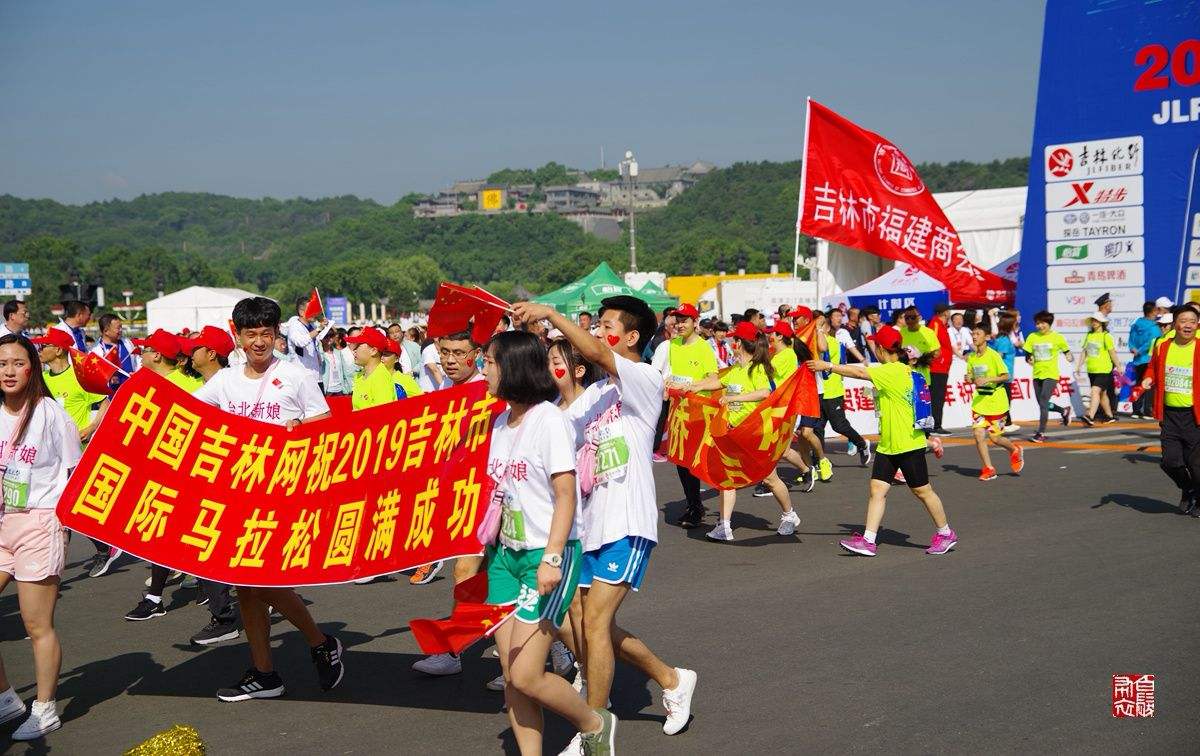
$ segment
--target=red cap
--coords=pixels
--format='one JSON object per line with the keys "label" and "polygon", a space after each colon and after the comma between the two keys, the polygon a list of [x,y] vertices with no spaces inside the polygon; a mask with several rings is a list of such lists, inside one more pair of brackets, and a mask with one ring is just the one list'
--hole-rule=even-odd
{"label": "red cap", "polygon": [[32,343],[39,345],[48,345],[58,347],[64,349],[69,349],[76,346],[75,342],[71,335],[60,329],[56,328],[52,328],[47,331],[45,335],[31,339]]}
{"label": "red cap", "polygon": [[680,317],[698,319],[699,317],[699,313],[696,307],[689,303],[685,303],[674,310],[675,317]]}
{"label": "red cap", "polygon": [[156,330],[144,339],[132,339],[133,344],[140,347],[147,347],[161,354],[169,359],[177,359],[181,352],[181,346],[179,338],[162,328]]}
{"label": "red cap", "polygon": [[868,336],[867,339],[873,341],[887,349],[895,349],[900,343],[902,339],[901,333],[895,328],[889,325],[884,325],[877,332]]}
{"label": "red cap", "polygon": [[212,350],[222,357],[228,357],[235,347],[233,340],[229,333],[222,329],[212,326],[204,326],[202,330],[193,338],[185,340],[180,340],[181,351],[186,355],[192,354],[197,348],[204,347]]}
{"label": "red cap", "polygon": [[401,355],[401,345],[395,340],[387,337],[386,342],[386,347],[383,351],[399,356]]}
{"label": "red cap", "polygon": [[774,333],[786,337],[794,337],[795,333],[791,325],[784,320],[781,320],[776,322],[773,326],[767,329],[767,333]]}
{"label": "red cap", "polygon": [[798,306],[786,315],[789,318],[805,317],[811,320],[813,317],[813,312],[808,306]]}
{"label": "red cap", "polygon": [[350,344],[366,344],[377,349],[382,353],[389,351],[388,338],[378,329],[374,327],[364,327],[360,333],[354,336],[348,336],[345,341]]}
{"label": "red cap", "polygon": [[758,328],[748,321],[742,320],[731,330],[730,335],[736,338],[751,341],[755,340],[760,332]]}

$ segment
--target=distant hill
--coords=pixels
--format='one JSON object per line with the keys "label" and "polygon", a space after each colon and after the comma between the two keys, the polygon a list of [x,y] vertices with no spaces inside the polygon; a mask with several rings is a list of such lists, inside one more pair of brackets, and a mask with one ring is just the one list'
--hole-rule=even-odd
{"label": "distant hill", "polygon": [[[139,301],[154,295],[159,278],[167,291],[196,283],[243,287],[287,301],[317,285],[324,292],[370,301],[386,297],[392,307],[413,307],[418,298],[429,296],[441,279],[480,283],[509,298],[519,287],[536,293],[567,283],[605,259],[619,271],[628,267],[628,242],[608,242],[587,234],[571,222],[552,214],[465,215],[444,219],[413,219],[409,196],[389,208],[352,196],[319,199],[255,200],[200,193],[167,193],[76,206],[0,195],[0,251],[4,260],[29,261],[35,289],[31,303],[37,318],[45,318],[72,270],[86,283],[101,275],[111,301],[127,287]],[[791,260],[800,162],[739,163],[711,173],[665,208],[637,215],[639,268],[677,273],[715,271],[717,257],[724,255],[728,269],[735,269],[739,253],[745,252],[750,270],[767,270],[767,251],[777,243],[785,269]],[[1029,159],[1025,157],[986,163],[957,162],[919,165],[922,177],[934,192],[1025,185]]]}

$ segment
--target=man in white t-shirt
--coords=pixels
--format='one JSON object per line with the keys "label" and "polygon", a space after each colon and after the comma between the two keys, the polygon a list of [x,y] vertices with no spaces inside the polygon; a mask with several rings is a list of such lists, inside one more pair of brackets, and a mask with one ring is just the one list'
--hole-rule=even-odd
{"label": "man in white t-shirt", "polygon": [[610,376],[589,386],[566,411],[585,455],[595,454],[592,481],[581,475],[581,489],[585,499],[583,548],[585,552],[580,582],[583,602],[588,704],[597,709],[606,707],[613,680],[616,651],[663,687],[663,700],[668,712],[664,733],[677,734],[688,721],[696,679],[695,671],[667,666],[641,640],[619,627],[614,619],[626,595],[640,588],[657,535],[658,510],[651,458],[656,443],[655,430],[662,407],[663,379],[661,371],[640,359],[656,328],[656,318],[643,300],[630,296],[617,296],[602,300],[597,339],[551,307],[525,302],[514,305],[514,318],[523,322],[548,319],[588,361],[604,370]]}
{"label": "man in white t-shirt", "polygon": [[440,354],[437,341],[433,340],[421,350],[421,368],[418,380],[419,386],[426,392],[435,390],[441,386],[445,379],[445,374],[442,368]]}
{"label": "man in white t-shirt", "polygon": [[[833,308],[828,311],[829,328],[838,342],[853,361],[865,364],[864,355],[859,351],[849,330],[845,325],[845,316],[841,309]],[[843,362],[848,364],[852,361],[843,357]]]}
{"label": "man in white t-shirt", "polygon": [[[440,337],[436,342],[442,367],[445,372],[443,380],[434,390],[440,390],[467,383],[486,380],[476,366],[481,348],[472,341],[468,331]],[[461,672],[461,660],[458,654],[443,653],[431,655],[419,660],[411,666],[415,670],[432,676],[443,676]],[[477,574],[483,563],[483,556],[466,556],[455,559],[453,575],[455,585]],[[410,578],[410,584],[421,585],[430,583],[444,565],[439,561],[418,567]]]}
{"label": "man in white t-shirt", "polygon": [[305,319],[303,314],[309,302],[309,297],[305,296],[296,300],[296,313],[280,328],[280,333],[285,337],[287,344],[286,354],[291,354],[300,365],[315,375],[319,385],[322,373],[322,358],[320,342],[333,325],[322,317],[317,323],[311,324]]}
{"label": "man in white t-shirt", "polygon": [[[232,312],[239,343],[246,356],[245,365],[221,369],[193,394],[196,398],[231,413],[289,428],[329,417],[330,411],[314,372],[294,362],[278,360],[273,353],[274,340],[279,330],[281,313],[278,304],[264,297],[252,297],[239,301]],[[234,686],[217,690],[218,699],[229,702],[278,697],[284,693],[283,681],[274,670],[271,656],[269,607],[274,607],[302,633],[309,644],[322,690],[329,690],[339,685],[344,673],[342,642],[319,629],[300,596],[291,588],[265,588],[241,586],[238,590],[238,599],[253,665]]]}
{"label": "man in white t-shirt", "polygon": [[5,302],[3,309],[3,323],[0,323],[0,336],[11,334],[24,335],[25,329],[28,325],[29,317],[28,307],[24,301],[15,299]]}

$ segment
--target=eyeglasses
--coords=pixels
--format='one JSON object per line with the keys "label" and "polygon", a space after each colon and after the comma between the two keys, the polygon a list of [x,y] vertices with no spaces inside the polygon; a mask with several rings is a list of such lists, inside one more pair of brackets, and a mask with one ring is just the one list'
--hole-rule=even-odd
{"label": "eyeglasses", "polygon": [[473,353],[476,349],[470,349],[466,350],[460,349],[451,350],[445,349],[440,349],[439,352],[443,357],[447,357],[452,356],[456,359],[462,359]]}

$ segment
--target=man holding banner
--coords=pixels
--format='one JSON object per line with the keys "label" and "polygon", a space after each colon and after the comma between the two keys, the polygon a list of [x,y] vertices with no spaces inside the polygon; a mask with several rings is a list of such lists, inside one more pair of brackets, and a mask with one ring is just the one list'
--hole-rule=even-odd
{"label": "man holding banner", "polygon": [[[239,342],[246,355],[246,365],[222,369],[194,394],[197,399],[222,409],[234,410],[262,421],[290,428],[329,417],[329,408],[312,370],[295,363],[277,360],[273,355],[274,340],[279,331],[281,313],[278,304],[264,297],[252,297],[240,301],[234,308],[233,319]],[[320,630],[299,595],[291,588],[271,588],[240,586],[238,598],[253,665],[233,687],[219,689],[217,699],[229,702],[281,696],[284,692],[283,681],[274,670],[271,656],[269,607],[273,607],[301,631],[309,645],[322,690],[329,690],[338,685],[344,674],[342,642]]]}

